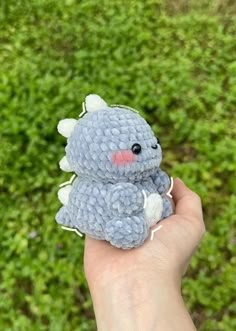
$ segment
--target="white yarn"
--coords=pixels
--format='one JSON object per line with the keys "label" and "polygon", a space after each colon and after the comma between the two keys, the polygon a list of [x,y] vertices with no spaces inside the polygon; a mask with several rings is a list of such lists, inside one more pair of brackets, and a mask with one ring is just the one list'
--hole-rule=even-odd
{"label": "white yarn", "polygon": [[77,124],[77,120],[73,119],[62,119],[64,120],[60,120],[57,127],[59,133],[63,136],[67,138],[69,138],[74,129],[75,125]]}
{"label": "white yarn", "polygon": [[95,94],[91,94],[87,96],[86,95],[85,102],[85,107],[87,112],[91,112],[103,109],[107,107],[107,103],[99,96]]}
{"label": "white yarn", "polygon": [[60,169],[66,172],[72,172],[73,170],[70,166],[70,165],[65,155],[60,161],[59,164]]}
{"label": "white yarn", "polygon": [[146,206],[144,209],[145,213],[145,219],[149,227],[153,226],[154,225],[159,221],[160,221],[163,210],[163,204],[162,197],[157,193],[152,193],[154,194],[150,194],[147,199]]}
{"label": "white yarn", "polygon": [[72,185],[68,185],[63,187],[58,191],[58,198],[60,202],[64,205],[67,205],[69,200],[69,195],[71,191],[72,187]]}

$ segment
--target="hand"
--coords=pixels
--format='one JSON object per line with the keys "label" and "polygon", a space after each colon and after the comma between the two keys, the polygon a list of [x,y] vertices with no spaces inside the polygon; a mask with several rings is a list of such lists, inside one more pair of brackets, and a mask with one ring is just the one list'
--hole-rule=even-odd
{"label": "hand", "polygon": [[[174,305],[173,310],[177,311],[181,305],[178,293],[180,286],[182,276],[186,270],[190,260],[198,245],[205,231],[201,203],[199,196],[195,193],[186,187],[184,183],[179,179],[175,179],[172,194],[176,207],[175,214],[155,225],[152,229],[162,226],[159,230],[155,232],[153,240],[147,239],[143,245],[137,248],[125,251],[114,247],[104,241],[99,241],[86,237],[85,243],[84,260],[84,267],[85,273],[94,303],[95,311],[97,318],[105,313],[101,312],[99,307],[106,304],[110,299],[109,307],[115,304],[111,296],[116,296],[115,302],[117,306],[115,310],[118,311],[120,306],[120,301],[125,307],[127,300],[135,300],[135,305],[139,305],[148,300],[149,307],[148,311],[152,311],[151,305],[155,305],[156,298],[162,296],[168,303],[168,310],[170,313],[170,303],[168,297],[167,291],[171,292],[171,298],[176,298],[176,308]],[[159,300],[158,305],[152,310],[155,311],[158,307],[163,309],[163,303]],[[178,317],[186,315],[182,309],[184,314],[178,313]],[[135,295],[138,286],[139,292],[139,296]],[[176,318],[172,318],[173,323]],[[134,305],[129,303],[128,306]]]}
{"label": "hand", "polygon": [[161,229],[155,232],[153,240],[150,240],[150,236],[141,247],[129,250],[124,250],[115,248],[105,241],[99,241],[86,236],[85,242],[84,259],[84,267],[87,280],[90,286],[96,285],[98,281],[109,281],[125,274],[127,275],[129,270],[135,268],[149,272],[150,269],[157,274],[163,273],[177,275],[181,278],[187,267],[191,257],[195,251],[205,231],[200,198],[198,195],[186,187],[180,179],[175,179],[172,193],[176,207],[175,214],[164,220],[150,229],[152,230],[162,225]]}

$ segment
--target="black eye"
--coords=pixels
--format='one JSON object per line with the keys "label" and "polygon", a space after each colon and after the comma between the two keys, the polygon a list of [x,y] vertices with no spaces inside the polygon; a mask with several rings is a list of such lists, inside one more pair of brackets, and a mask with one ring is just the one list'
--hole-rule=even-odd
{"label": "black eye", "polygon": [[131,147],[133,148],[131,148],[133,153],[135,154],[139,154],[141,151],[141,145],[136,143]]}
{"label": "black eye", "polygon": [[157,144],[153,144],[151,147],[154,149],[157,149],[158,147],[158,143],[160,146],[160,142],[159,138],[156,137]]}

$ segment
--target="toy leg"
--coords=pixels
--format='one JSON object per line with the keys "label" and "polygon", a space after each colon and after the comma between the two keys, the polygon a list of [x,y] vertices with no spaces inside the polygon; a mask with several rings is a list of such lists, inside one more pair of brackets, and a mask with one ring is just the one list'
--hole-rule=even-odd
{"label": "toy leg", "polygon": [[134,216],[124,217],[116,217],[111,220],[106,224],[105,231],[105,239],[110,242],[113,246],[124,249],[128,249],[142,245],[142,244],[148,235],[148,226],[144,219],[143,213],[140,213]]}

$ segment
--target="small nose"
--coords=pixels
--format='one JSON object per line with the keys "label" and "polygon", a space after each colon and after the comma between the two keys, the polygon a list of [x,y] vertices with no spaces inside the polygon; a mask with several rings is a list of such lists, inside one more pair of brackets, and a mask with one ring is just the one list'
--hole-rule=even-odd
{"label": "small nose", "polygon": [[152,144],[151,148],[156,149],[157,149],[158,145],[157,147],[157,144],[153,145]]}

